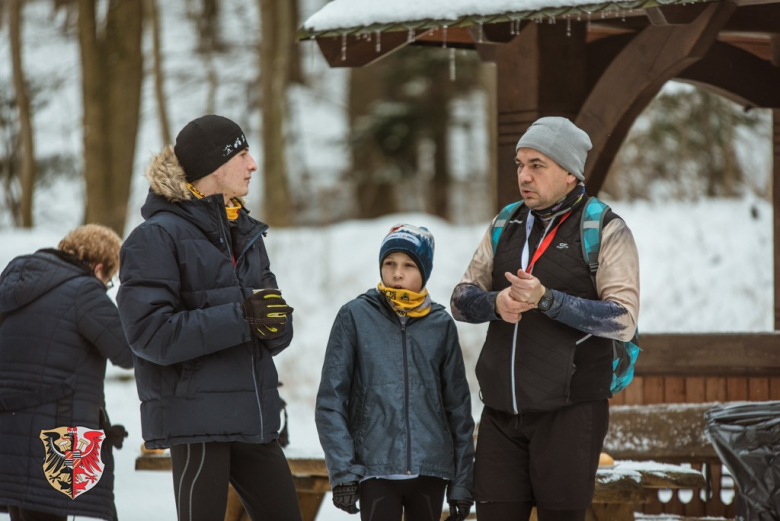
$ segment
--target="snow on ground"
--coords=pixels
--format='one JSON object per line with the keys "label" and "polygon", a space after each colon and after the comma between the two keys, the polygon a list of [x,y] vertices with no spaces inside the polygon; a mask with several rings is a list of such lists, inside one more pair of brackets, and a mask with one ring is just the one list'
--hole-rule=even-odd
{"label": "snow on ground", "polygon": [[[772,329],[772,207],[763,200],[742,199],[659,204],[613,202],[613,209],[627,221],[634,232],[640,255],[642,291],[639,326],[644,333],[687,332],[768,331]],[[448,307],[451,290],[460,278],[488,224],[458,227],[426,214],[402,214],[366,221],[352,221],[326,227],[270,230],[267,241],[271,262],[286,299],[295,307],[296,333],[292,345],[276,358],[283,387],[280,392],[289,405],[290,455],[321,455],[312,415],[324,350],[331,325],[339,306],[379,282],[378,253],[380,241],[394,222],[408,222],[429,227],[437,241],[433,272],[429,286],[433,298]],[[175,518],[172,481],[168,472],[136,472],[133,465],[141,444],[139,405],[133,381],[118,378],[130,373],[111,367],[106,386],[108,409],[113,421],[124,424],[131,435],[117,455],[116,502],[122,521],[143,521]],[[4,267],[13,257],[56,244],[71,224],[53,223],[30,232],[0,229],[0,266]],[[473,371],[486,328],[482,325],[458,324],[473,395],[475,418],[481,413]],[[355,519],[335,509],[326,497],[319,521]]]}

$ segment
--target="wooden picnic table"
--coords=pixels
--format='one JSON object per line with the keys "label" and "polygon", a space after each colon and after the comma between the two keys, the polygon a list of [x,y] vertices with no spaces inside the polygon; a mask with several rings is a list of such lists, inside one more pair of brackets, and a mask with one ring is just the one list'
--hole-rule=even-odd
{"label": "wooden picnic table", "polygon": [[[594,498],[586,519],[588,521],[633,521],[637,506],[647,502],[660,489],[693,489],[705,487],[705,480],[702,474],[697,470],[678,465],[649,462],[617,461],[613,467],[598,469]],[[324,496],[330,489],[326,466],[323,458],[315,457],[296,457],[288,455],[287,460],[293,476],[304,521],[314,521],[320,508]],[[160,455],[141,455],[136,460],[135,470],[171,471],[170,457],[167,452]],[[243,510],[232,489],[225,521],[239,521],[247,518],[242,516]]]}

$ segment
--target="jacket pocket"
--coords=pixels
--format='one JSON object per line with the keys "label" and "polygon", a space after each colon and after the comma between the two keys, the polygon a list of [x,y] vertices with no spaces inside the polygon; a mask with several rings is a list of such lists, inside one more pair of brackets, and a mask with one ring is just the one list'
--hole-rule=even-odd
{"label": "jacket pocket", "polygon": [[190,393],[189,392],[195,369],[195,362],[191,360],[181,364],[181,371],[175,385],[174,395],[177,397],[188,397]]}

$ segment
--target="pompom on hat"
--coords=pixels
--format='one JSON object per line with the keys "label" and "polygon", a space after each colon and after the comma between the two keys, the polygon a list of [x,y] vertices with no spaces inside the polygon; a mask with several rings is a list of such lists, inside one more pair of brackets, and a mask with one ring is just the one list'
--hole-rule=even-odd
{"label": "pompom on hat", "polygon": [[401,252],[407,254],[415,263],[420,271],[422,278],[422,286],[425,287],[431,274],[435,245],[433,236],[427,228],[406,224],[396,224],[390,230],[381,244],[379,257],[380,269],[383,261],[390,253]]}
{"label": "pompom on hat", "polygon": [[545,117],[537,120],[527,129],[516,145],[516,152],[521,148],[529,148],[539,151],[553,160],[564,169],[581,181],[584,181],[584,168],[588,152],[592,147],[592,143],[587,133],[578,127],[568,119],[563,117]]}
{"label": "pompom on hat", "polygon": [[216,115],[206,115],[189,122],[177,135],[174,152],[185,173],[187,182],[192,182],[212,173],[240,152],[248,147],[247,140],[240,126],[228,118]]}

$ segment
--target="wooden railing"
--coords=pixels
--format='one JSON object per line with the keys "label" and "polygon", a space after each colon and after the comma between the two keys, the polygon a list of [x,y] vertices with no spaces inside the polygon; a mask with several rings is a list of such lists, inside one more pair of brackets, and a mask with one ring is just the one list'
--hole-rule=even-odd
{"label": "wooden railing", "polygon": [[[641,352],[635,368],[635,376],[630,386],[611,400],[611,405],[638,405],[780,400],[780,333],[737,333],[733,334],[694,334],[640,335]],[[644,505],[643,512],[649,514],[665,513],[689,516],[714,516],[731,518],[735,516],[734,485],[717,458],[666,458],[661,455],[654,459],[690,464],[703,472],[710,482],[709,497],[700,497],[708,491],[688,491],[660,492],[658,498]]]}

